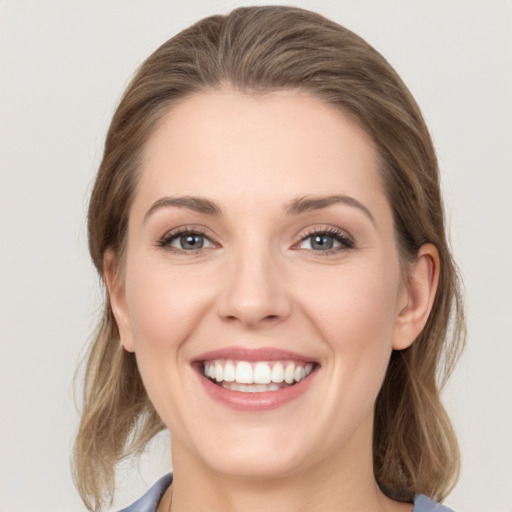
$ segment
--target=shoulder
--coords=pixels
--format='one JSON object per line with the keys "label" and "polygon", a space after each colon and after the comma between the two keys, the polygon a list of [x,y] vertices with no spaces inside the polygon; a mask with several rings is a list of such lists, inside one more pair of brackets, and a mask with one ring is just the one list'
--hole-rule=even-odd
{"label": "shoulder", "polygon": [[166,490],[172,482],[172,473],[169,473],[158,480],[143,496],[126,508],[118,512],[155,512],[162,497]]}
{"label": "shoulder", "polygon": [[443,505],[437,503],[432,500],[426,496],[420,494],[415,497],[413,512],[454,512],[453,510]]}

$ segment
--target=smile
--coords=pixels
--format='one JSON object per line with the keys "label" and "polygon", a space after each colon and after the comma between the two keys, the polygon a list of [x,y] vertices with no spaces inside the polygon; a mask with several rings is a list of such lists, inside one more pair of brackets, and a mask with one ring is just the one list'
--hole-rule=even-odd
{"label": "smile", "polygon": [[275,391],[292,386],[306,378],[314,369],[315,364],[292,361],[235,361],[223,359],[204,361],[203,373],[209,380],[226,389],[243,392],[264,392]]}
{"label": "smile", "polygon": [[221,405],[235,410],[251,412],[272,410],[281,407],[298,399],[312,386],[321,367],[320,363],[311,356],[271,347],[254,348],[240,347],[227,347],[201,354],[191,361],[200,384],[208,396]]}

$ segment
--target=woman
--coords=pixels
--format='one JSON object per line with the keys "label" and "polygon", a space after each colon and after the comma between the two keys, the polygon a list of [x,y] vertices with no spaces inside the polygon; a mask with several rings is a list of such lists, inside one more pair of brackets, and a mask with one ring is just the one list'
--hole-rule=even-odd
{"label": "woman", "polygon": [[168,427],[172,443],[173,475],[166,476],[128,510],[181,511],[202,510],[412,511],[445,510],[433,502],[443,500],[456,481],[460,461],[455,436],[439,398],[439,389],[450,372],[464,340],[463,314],[456,272],[446,240],[436,158],[430,136],[414,99],[385,59],[358,36],[317,14],[290,7],[239,8],[229,15],[206,18],[165,43],[146,60],[130,84],[112,120],[89,208],[89,237],[92,259],[106,286],[105,313],[90,351],[85,380],[84,409],[75,447],[75,478],[87,508],[97,511],[113,494],[115,465],[129,454],[139,452],[156,433]]}

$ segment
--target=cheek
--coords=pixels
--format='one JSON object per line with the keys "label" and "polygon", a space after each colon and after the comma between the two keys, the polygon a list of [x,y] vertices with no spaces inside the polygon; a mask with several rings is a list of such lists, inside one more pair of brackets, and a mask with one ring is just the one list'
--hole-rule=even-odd
{"label": "cheek", "polygon": [[387,367],[392,348],[399,277],[398,271],[391,270],[375,265],[357,267],[342,269],[327,278],[316,281],[317,293],[305,303],[304,310],[314,324],[321,337],[328,346],[328,350],[331,356],[326,362],[331,368],[335,379],[350,383],[357,389],[366,389],[369,395],[377,394]]}
{"label": "cheek", "polygon": [[214,287],[208,285],[208,277],[194,273],[159,262],[144,265],[144,257],[137,261],[133,260],[131,270],[127,265],[126,295],[137,362],[143,382],[150,399],[161,418],[177,432],[186,421],[183,412],[189,409],[182,392],[184,382],[187,382],[189,365],[184,364],[191,339],[211,303],[211,291]]}
{"label": "cheek", "polygon": [[[392,349],[392,340],[399,273],[377,262],[371,264],[349,265],[334,269],[329,275],[317,273],[315,279],[310,277],[301,284],[302,310],[310,325],[314,326],[316,335],[326,349],[324,358],[321,362],[324,371],[325,383],[321,408],[314,413],[319,417],[327,413],[327,422],[330,426],[326,436],[335,446],[339,446],[364,423],[371,428],[375,402],[385,376]],[[310,294],[314,288],[316,293]]]}
{"label": "cheek", "polygon": [[186,340],[211,301],[211,291],[212,287],[208,285],[208,277],[200,274],[187,272],[164,264],[154,263],[150,266],[138,265],[134,261],[133,270],[129,273],[130,277],[126,284],[127,305],[129,312],[136,351],[151,349],[153,352],[168,351],[170,347],[176,347]]}
{"label": "cheek", "polygon": [[394,271],[386,272],[385,268],[380,271],[378,267],[366,266],[358,268],[344,269],[325,276],[320,280],[316,279],[314,283],[305,283],[304,290],[311,290],[314,284],[317,292],[307,300],[308,308],[311,313],[311,317],[318,319],[318,325],[324,326],[330,334],[329,338],[339,339],[343,344],[348,346],[366,344],[372,344],[376,342],[375,336],[367,336],[371,333],[380,333],[383,337],[392,333],[395,317],[398,278]]}

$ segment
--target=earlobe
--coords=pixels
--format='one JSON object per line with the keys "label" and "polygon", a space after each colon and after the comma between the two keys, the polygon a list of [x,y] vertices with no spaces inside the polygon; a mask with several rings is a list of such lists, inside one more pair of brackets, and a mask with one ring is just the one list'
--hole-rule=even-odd
{"label": "earlobe", "polygon": [[424,244],[419,250],[415,261],[410,266],[405,287],[405,305],[401,304],[397,317],[395,334],[393,342],[393,349],[402,350],[410,346],[419,335],[426,324],[433,305],[437,290],[440,272],[440,263],[437,248],[432,244]]}
{"label": "earlobe", "polygon": [[134,346],[130,320],[126,302],[124,282],[120,275],[117,258],[111,250],[105,252],[103,264],[104,274],[104,280],[109,298],[109,302],[118,328],[121,343],[125,349],[130,352],[134,352]]}

